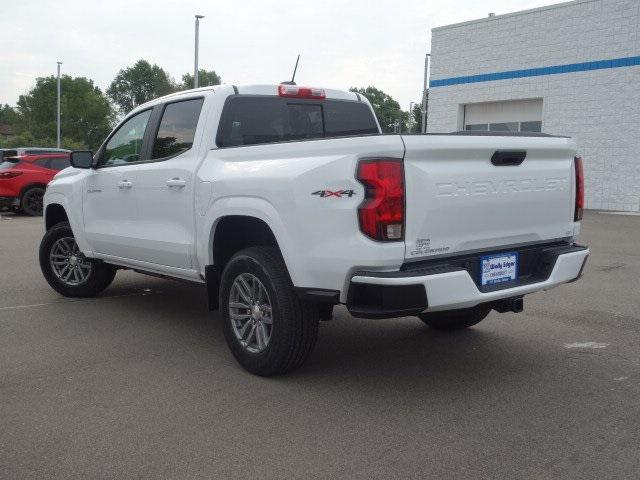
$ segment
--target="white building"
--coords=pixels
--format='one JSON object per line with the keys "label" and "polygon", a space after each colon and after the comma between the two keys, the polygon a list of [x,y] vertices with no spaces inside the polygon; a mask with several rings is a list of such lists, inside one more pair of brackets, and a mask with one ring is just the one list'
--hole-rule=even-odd
{"label": "white building", "polygon": [[432,57],[428,115],[428,132],[439,132],[463,129],[541,131],[575,138],[585,165],[587,208],[634,211],[640,211],[640,0],[577,0],[569,2],[432,29]]}

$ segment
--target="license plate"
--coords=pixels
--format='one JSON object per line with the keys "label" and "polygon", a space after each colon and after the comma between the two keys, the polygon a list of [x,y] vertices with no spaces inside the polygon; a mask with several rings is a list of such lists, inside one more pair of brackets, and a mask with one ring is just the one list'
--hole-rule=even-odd
{"label": "license plate", "polygon": [[505,282],[513,281],[517,279],[518,271],[518,252],[509,252],[499,254],[480,256],[481,284],[482,286],[499,284]]}

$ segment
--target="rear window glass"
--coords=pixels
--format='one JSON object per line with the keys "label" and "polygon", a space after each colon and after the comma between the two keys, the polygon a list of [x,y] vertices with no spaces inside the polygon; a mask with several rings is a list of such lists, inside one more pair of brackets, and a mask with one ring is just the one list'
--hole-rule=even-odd
{"label": "rear window glass", "polygon": [[258,144],[285,141],[379,133],[372,111],[367,104],[361,102],[330,100],[322,101],[289,99],[277,97],[237,96],[230,99],[225,106],[217,139],[218,146],[222,147]]}
{"label": "rear window glass", "polygon": [[176,155],[188,150],[192,147],[199,116],[203,103],[203,99],[194,99],[169,104],[165,107],[156,137],[154,141],[152,159],[163,158]]}

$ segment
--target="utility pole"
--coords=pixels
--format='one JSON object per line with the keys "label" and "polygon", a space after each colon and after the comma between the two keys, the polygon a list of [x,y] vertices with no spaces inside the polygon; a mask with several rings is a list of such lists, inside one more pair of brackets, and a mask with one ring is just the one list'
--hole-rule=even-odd
{"label": "utility pole", "polygon": [[426,133],[426,129],[428,101],[428,88],[429,90],[428,76],[430,60],[430,53],[427,53],[425,57],[424,79],[423,86],[422,111],[421,133]]}
{"label": "utility pole", "polygon": [[408,133],[411,133],[412,128],[413,124],[413,109],[415,102],[411,101],[409,105],[409,112],[407,124]]}
{"label": "utility pole", "polygon": [[195,47],[194,70],[194,83],[193,88],[198,88],[199,84],[199,73],[198,60],[199,38],[199,20],[205,17],[204,16],[195,14]]}
{"label": "utility pole", "polygon": [[61,148],[61,95],[60,74],[60,70],[62,62],[57,60],[57,148]]}

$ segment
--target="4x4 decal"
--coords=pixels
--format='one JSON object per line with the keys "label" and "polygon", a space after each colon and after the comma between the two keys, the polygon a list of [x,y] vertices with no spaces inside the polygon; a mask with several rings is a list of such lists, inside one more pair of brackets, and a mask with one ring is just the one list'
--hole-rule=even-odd
{"label": "4x4 decal", "polygon": [[334,196],[340,198],[347,195],[350,199],[355,194],[354,190],[339,190],[335,191],[327,190],[319,190],[312,193],[312,195],[317,195],[322,198],[327,197],[332,197]]}

